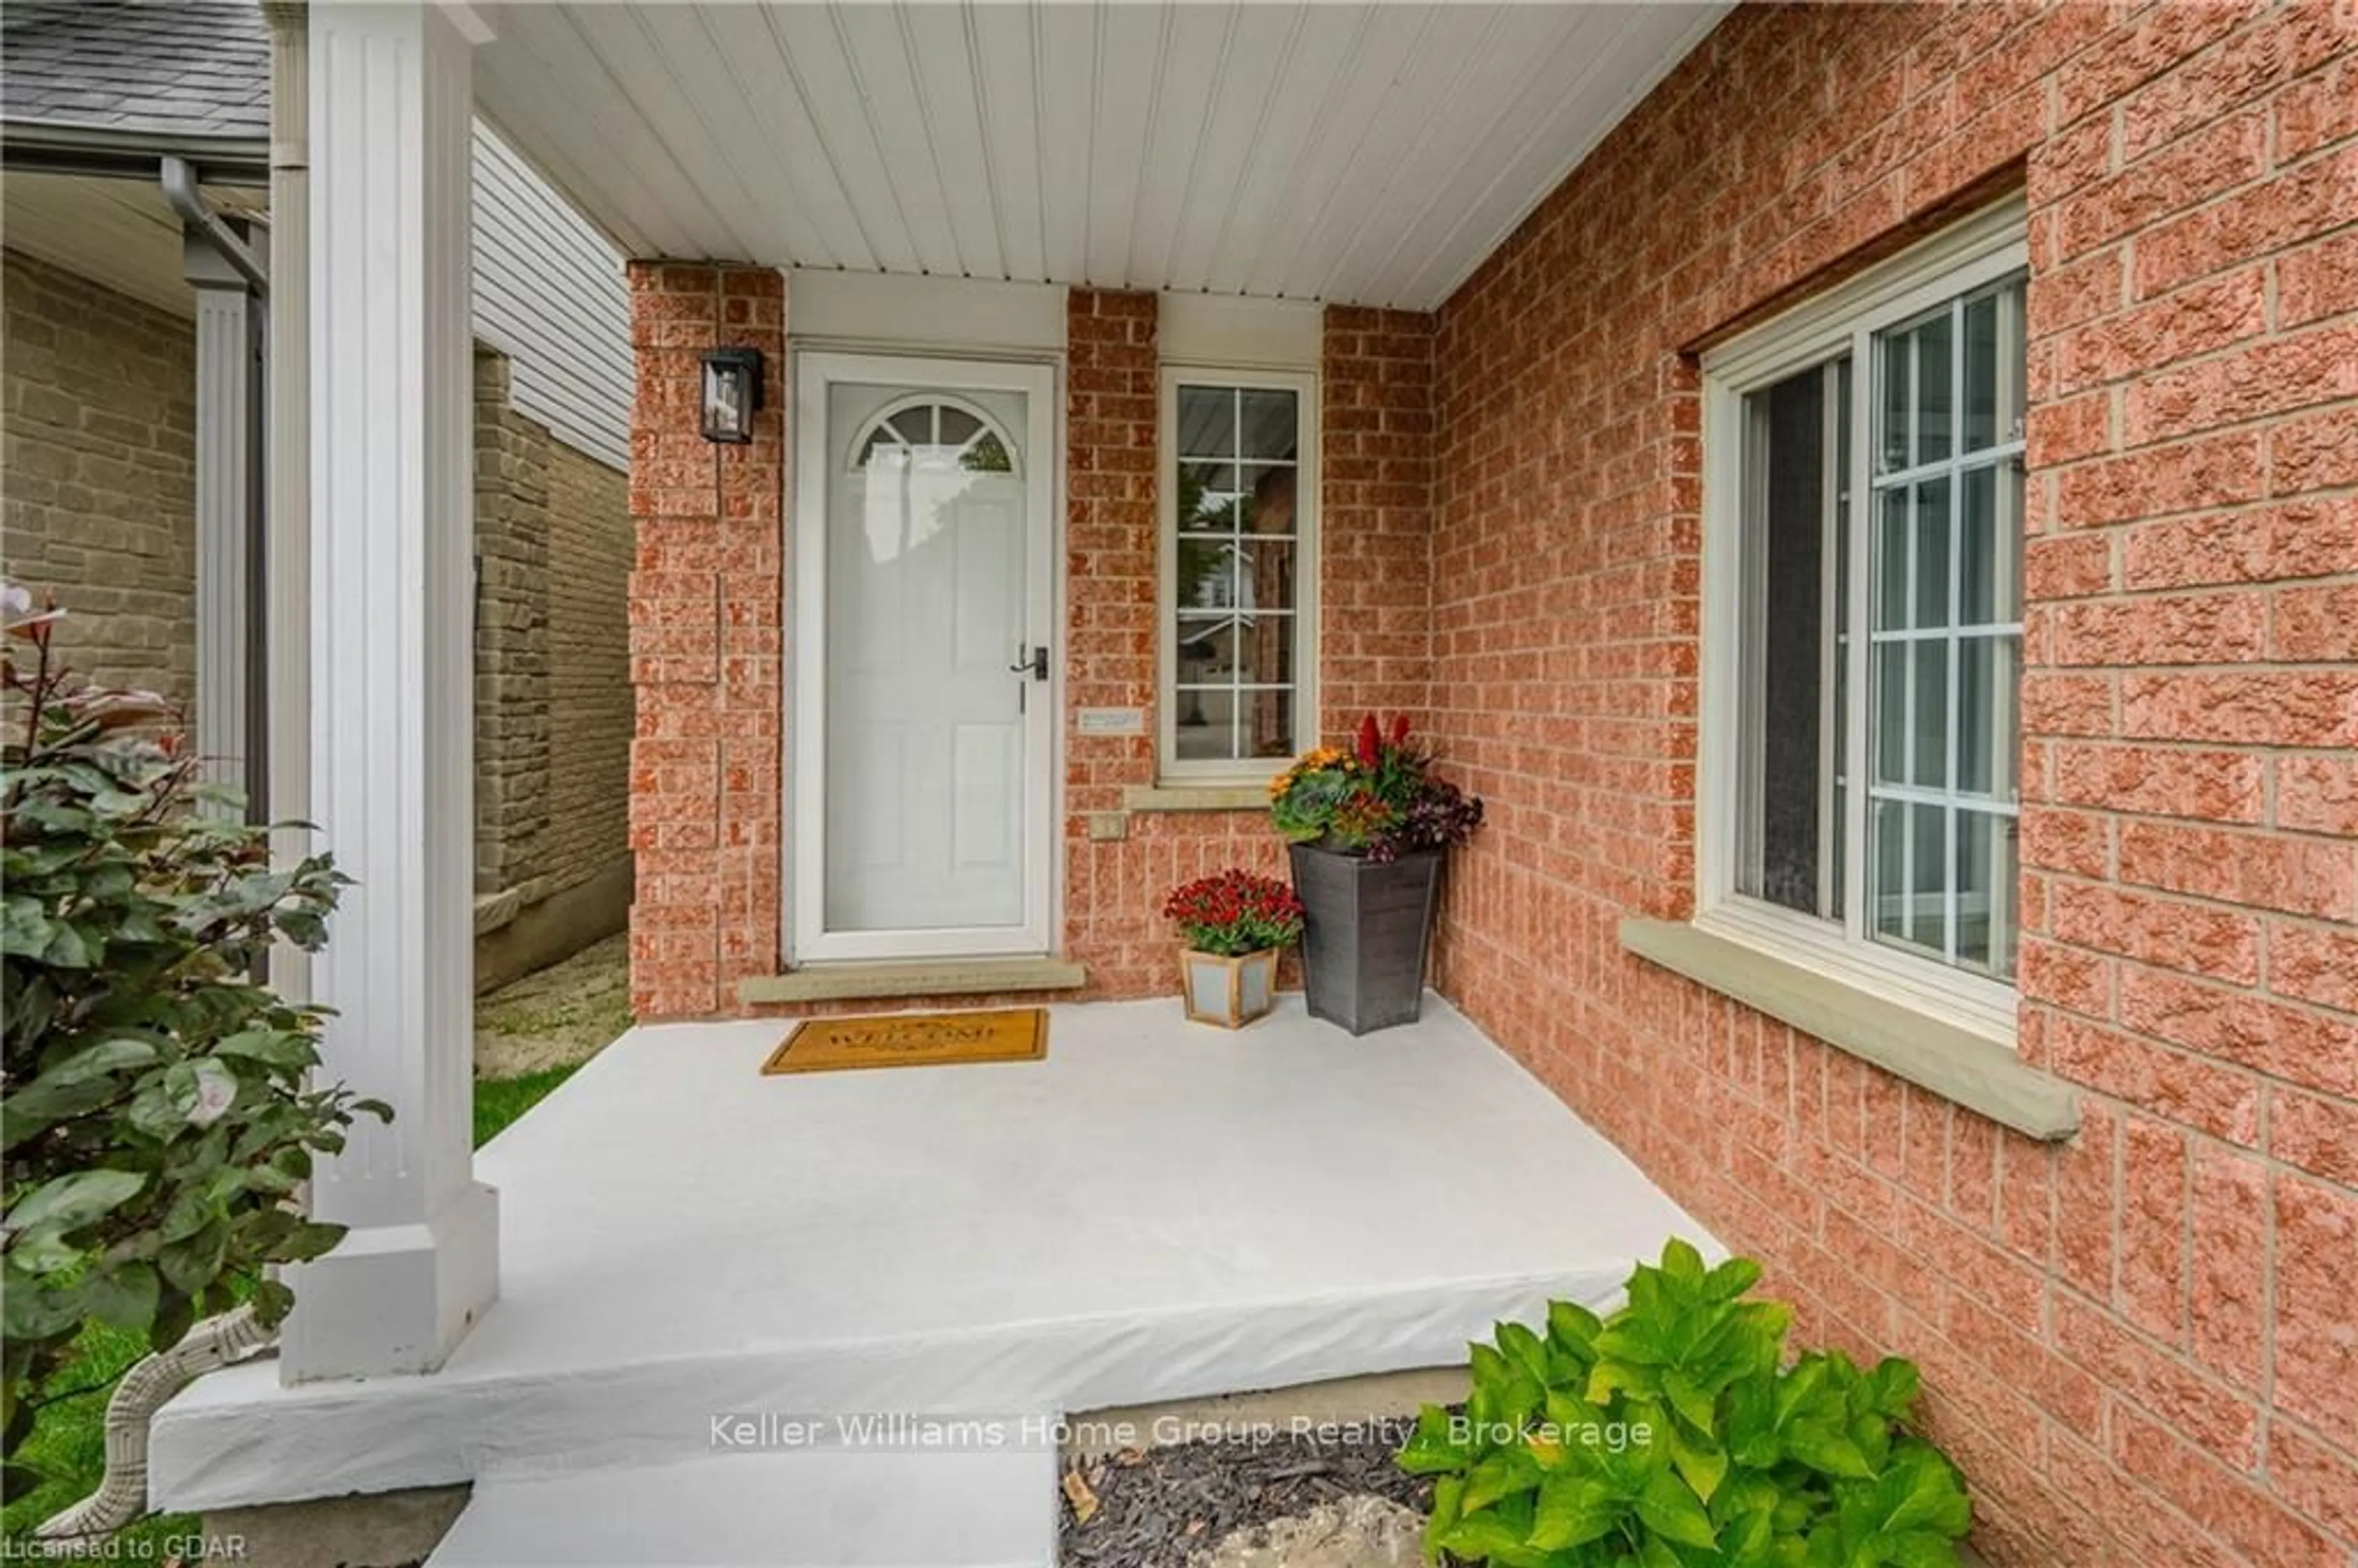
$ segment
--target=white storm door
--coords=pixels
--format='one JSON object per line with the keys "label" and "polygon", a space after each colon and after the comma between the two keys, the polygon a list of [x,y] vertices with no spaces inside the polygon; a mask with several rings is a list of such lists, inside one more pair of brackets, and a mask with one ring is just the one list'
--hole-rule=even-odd
{"label": "white storm door", "polygon": [[796,665],[790,864],[795,962],[1041,953],[1050,951],[1057,641],[1054,635],[1053,373],[1050,367],[812,353],[799,359],[794,628]]}

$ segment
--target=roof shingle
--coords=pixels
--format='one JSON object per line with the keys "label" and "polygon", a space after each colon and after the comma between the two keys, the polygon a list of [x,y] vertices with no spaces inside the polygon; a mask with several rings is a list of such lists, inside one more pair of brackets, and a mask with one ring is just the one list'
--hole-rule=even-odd
{"label": "roof shingle", "polygon": [[130,0],[11,0],[0,12],[0,118],[8,122],[81,126],[195,138],[264,138],[269,128],[269,38],[266,22],[251,0],[169,0],[163,4]]}

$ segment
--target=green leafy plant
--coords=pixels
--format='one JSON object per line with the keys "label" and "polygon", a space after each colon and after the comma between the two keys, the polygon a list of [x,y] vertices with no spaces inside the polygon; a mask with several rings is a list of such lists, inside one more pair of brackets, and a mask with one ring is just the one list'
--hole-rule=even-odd
{"label": "green leafy plant", "polygon": [[1406,1471],[1437,1477],[1426,1552],[1522,1568],[1950,1568],[1971,1522],[1971,1504],[1954,1465],[1911,1430],[1920,1377],[1911,1363],[1893,1357],[1864,1371],[1838,1352],[1811,1353],[1784,1364],[1790,1306],[1743,1298],[1761,1274],[1758,1263],[1738,1258],[1707,1270],[1694,1247],[1673,1239],[1657,1265],[1639,1265],[1628,1283],[1627,1305],[1605,1320],[1571,1303],[1552,1303],[1544,1333],[1519,1324],[1498,1325],[1494,1344],[1472,1346],[1473,1388],[1462,1411],[1427,1406],[1398,1461]]}
{"label": "green leafy plant", "polygon": [[265,1322],[279,1320],[293,1298],[263,1267],[316,1258],[341,1239],[344,1227],[308,1221],[295,1202],[318,1154],[339,1151],[355,1113],[391,1113],[339,1087],[310,1087],[321,1011],[286,1002],[255,977],[275,942],[317,949],[344,881],[324,854],[274,867],[266,830],[238,819],[234,794],[205,786],[154,695],[88,686],[63,669],[51,643],[61,613],[52,605],[36,615],[25,589],[0,584],[6,634],[7,738],[0,745],[0,950],[5,959],[5,1088],[0,1120],[6,1166],[0,1203],[0,1339],[5,1339],[5,1450],[13,1460],[44,1402],[85,1390],[54,1386],[74,1366],[76,1336],[92,1321],[138,1334],[157,1352],[177,1344],[200,1314],[229,1308],[244,1281]]}

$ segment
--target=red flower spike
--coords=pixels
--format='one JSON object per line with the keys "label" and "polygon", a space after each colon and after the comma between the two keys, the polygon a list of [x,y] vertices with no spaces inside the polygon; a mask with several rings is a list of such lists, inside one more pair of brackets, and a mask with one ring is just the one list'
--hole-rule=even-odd
{"label": "red flower spike", "polygon": [[1390,731],[1390,744],[1396,749],[1405,744],[1410,733],[1410,720],[1407,714],[1395,714]]}
{"label": "red flower spike", "polygon": [[1363,766],[1372,769],[1377,765],[1379,756],[1379,732],[1377,716],[1371,710],[1363,719],[1357,735],[1357,758]]}

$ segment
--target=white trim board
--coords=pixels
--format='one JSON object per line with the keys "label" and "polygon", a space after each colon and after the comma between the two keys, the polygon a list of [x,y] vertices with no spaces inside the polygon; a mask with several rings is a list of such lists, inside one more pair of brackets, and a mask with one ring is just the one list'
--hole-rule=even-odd
{"label": "white trim board", "polygon": [[1323,362],[1324,308],[1314,302],[1264,299],[1166,291],[1158,297],[1157,351],[1163,362],[1317,372]]}
{"label": "white trim board", "polygon": [[1067,291],[1063,286],[797,269],[787,275],[787,327],[796,346],[872,347],[939,356],[994,355],[1012,360],[1063,354],[1067,345]]}

